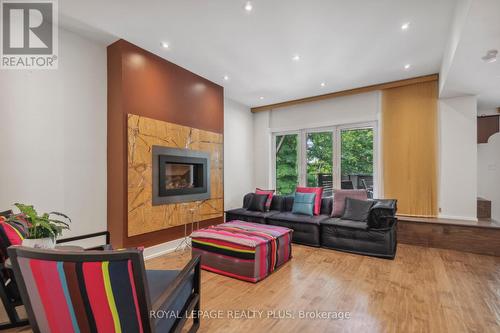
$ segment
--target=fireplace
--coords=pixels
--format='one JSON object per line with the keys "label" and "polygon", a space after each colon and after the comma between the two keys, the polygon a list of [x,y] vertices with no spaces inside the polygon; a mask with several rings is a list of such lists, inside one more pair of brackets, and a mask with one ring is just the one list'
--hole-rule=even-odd
{"label": "fireplace", "polygon": [[204,200],[210,197],[210,179],[209,153],[185,149],[180,149],[157,146],[153,146],[153,178],[153,195],[152,200],[153,205]]}

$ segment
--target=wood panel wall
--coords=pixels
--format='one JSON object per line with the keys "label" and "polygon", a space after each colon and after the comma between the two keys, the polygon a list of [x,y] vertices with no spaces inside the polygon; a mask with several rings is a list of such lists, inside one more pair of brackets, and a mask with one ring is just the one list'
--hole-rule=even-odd
{"label": "wood panel wall", "polygon": [[437,105],[438,85],[437,81],[432,81],[383,90],[382,95],[382,129],[383,171],[384,193],[385,198],[398,198],[398,213],[402,215],[429,217],[438,216],[438,195],[437,191],[438,167],[438,139],[437,116]]}
{"label": "wood panel wall", "polygon": [[[128,191],[127,116],[130,114],[212,132],[223,135],[223,87],[163,59],[124,40],[120,40],[107,47],[108,69],[108,133],[107,144],[108,152],[107,161],[108,175],[107,179],[108,229],[111,234],[111,241],[114,247],[141,246],[150,246],[182,237],[185,226],[180,226],[128,236]],[[222,217],[204,219],[200,224],[204,226],[222,222]]]}

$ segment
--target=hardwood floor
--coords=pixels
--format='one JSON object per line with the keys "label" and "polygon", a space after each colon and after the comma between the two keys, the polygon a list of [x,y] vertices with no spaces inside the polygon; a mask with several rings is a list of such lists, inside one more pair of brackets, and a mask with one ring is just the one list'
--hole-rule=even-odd
{"label": "hardwood floor", "polygon": [[[415,332],[500,332],[500,257],[488,256],[462,252],[400,244],[394,261],[349,254],[335,251],[302,246],[293,244],[293,259],[266,279],[256,284],[247,283],[208,272],[202,271],[202,308],[207,316],[221,310],[224,318],[218,319],[202,318],[200,332]],[[148,260],[147,269],[173,269],[182,267],[190,258],[190,252],[180,252]],[[299,311],[344,311],[350,313],[350,319],[339,320],[325,319],[299,319]],[[264,311],[262,319],[243,318],[228,320],[227,316],[236,314],[236,310],[247,310]],[[287,314],[295,315],[294,319],[278,318]],[[267,318],[267,311],[274,311],[275,318]],[[25,330],[10,330],[10,332],[29,331]]]}

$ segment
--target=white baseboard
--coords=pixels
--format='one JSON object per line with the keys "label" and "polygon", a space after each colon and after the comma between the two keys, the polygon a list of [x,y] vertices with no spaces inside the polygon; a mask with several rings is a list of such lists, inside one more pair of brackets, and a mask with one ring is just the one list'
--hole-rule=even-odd
{"label": "white baseboard", "polygon": [[472,221],[477,222],[478,220],[477,218],[471,217],[456,216],[441,214],[437,217],[445,219],[447,219],[461,220]]}
{"label": "white baseboard", "polygon": [[[178,239],[148,247],[144,249],[143,256],[144,254],[144,259],[147,260],[167,254],[172,252],[183,242],[184,238],[179,238],[181,239]],[[184,249],[186,246],[184,243],[180,248]],[[190,238],[188,238],[188,242],[190,243]]]}

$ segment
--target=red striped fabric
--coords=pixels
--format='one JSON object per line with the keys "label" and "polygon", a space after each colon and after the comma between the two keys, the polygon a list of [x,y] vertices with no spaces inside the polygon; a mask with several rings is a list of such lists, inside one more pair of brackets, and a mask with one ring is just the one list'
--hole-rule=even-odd
{"label": "red striped fabric", "polygon": [[213,244],[230,247],[231,248],[243,250],[249,250],[253,251],[255,249],[252,247],[250,247],[230,242],[226,242],[221,240],[205,238],[196,238],[197,241],[200,241]]}
{"label": "red striped fabric", "polygon": [[[284,262],[288,261],[290,256],[290,248],[289,246],[285,246],[284,251]],[[290,244],[289,234],[288,233],[284,235],[283,238],[286,244]]]}
{"label": "red striped fabric", "polygon": [[62,287],[61,282],[57,268],[57,262],[53,261],[46,261],[31,259],[30,261],[30,265],[32,272],[46,315],[49,326],[52,333],[70,333],[74,331],[69,311],[64,293]]}
{"label": "red striped fabric", "polygon": [[143,330],[142,321],[140,317],[140,311],[137,296],[135,284],[135,281],[133,275],[133,273],[132,264],[130,260],[128,263],[128,267],[129,277],[131,284],[133,296],[136,309],[136,314],[137,318],[140,328],[139,333],[143,333]]}
{"label": "red striped fabric", "polygon": [[219,235],[223,235],[236,238],[250,240],[255,241],[256,244],[259,244],[265,242],[265,240],[261,238],[246,234],[242,233],[238,233],[238,234],[227,231],[226,232],[226,228],[222,229],[223,228],[219,229],[215,227],[211,227],[213,228],[202,229],[203,232],[208,234]]}
{"label": "red striped fabric", "polygon": [[89,300],[94,317],[97,329],[100,332],[107,332],[111,333],[115,332],[113,317],[109,305],[104,284],[102,268],[102,262],[85,262],[83,265],[83,270],[86,288]]}
{"label": "red striped fabric", "polygon": [[223,275],[239,279],[250,282],[257,282],[259,279],[240,275],[221,270],[210,266],[205,265],[201,265],[201,268],[205,270],[209,271]]}

